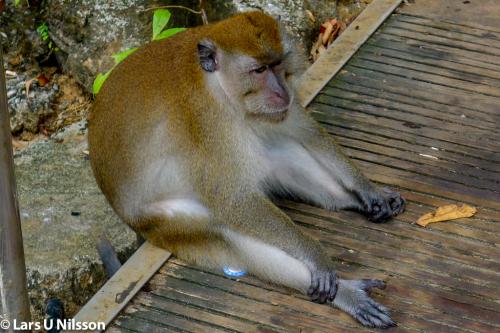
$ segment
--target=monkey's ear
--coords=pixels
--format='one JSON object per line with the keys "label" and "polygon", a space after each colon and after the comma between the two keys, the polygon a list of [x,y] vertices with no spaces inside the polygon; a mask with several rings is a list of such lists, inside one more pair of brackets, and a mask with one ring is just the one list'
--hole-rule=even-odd
{"label": "monkey's ear", "polygon": [[198,54],[201,67],[208,72],[213,72],[218,69],[218,64],[216,58],[216,53],[217,49],[214,43],[210,39],[206,38],[199,42],[197,46],[198,50]]}

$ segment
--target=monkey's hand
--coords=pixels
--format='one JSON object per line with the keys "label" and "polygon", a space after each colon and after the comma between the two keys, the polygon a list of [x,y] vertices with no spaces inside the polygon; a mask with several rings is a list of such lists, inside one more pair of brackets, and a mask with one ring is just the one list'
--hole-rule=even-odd
{"label": "monkey's hand", "polygon": [[399,193],[384,187],[385,188],[375,188],[372,192],[358,193],[363,205],[363,212],[371,222],[378,223],[384,222],[390,218],[403,212],[405,208],[405,200]]}
{"label": "monkey's hand", "polygon": [[348,313],[365,326],[370,327],[383,328],[387,328],[392,326],[396,326],[396,322],[390,318],[389,310],[369,297],[369,292],[373,287],[384,289],[386,284],[382,281],[374,279],[352,280],[344,280],[340,279],[339,282],[337,295],[331,304],[336,307]]}
{"label": "monkey's hand", "polygon": [[337,291],[337,287],[338,281],[336,272],[332,269],[324,269],[322,270],[318,269],[312,271],[311,281],[311,285],[307,292],[313,302],[322,303],[328,301],[332,302],[336,295]]}

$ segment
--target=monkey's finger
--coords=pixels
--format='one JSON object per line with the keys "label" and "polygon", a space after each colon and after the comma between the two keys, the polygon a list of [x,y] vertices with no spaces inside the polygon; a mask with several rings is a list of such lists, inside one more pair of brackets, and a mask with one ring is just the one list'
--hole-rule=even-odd
{"label": "monkey's finger", "polygon": [[329,277],[329,273],[323,273],[321,277],[320,278],[320,282],[318,290],[319,295],[318,302],[321,303],[325,303],[328,296],[330,284]]}
{"label": "monkey's finger", "polygon": [[329,295],[331,287],[331,280],[330,275],[328,272],[324,278],[324,287],[321,293],[321,303],[325,303],[327,299],[328,297],[329,299]]}
{"label": "monkey's finger", "polygon": [[400,213],[404,212],[406,204],[406,202],[404,198],[400,196],[397,196],[399,197],[393,199],[391,203],[392,215],[395,216],[400,214]]}
{"label": "monkey's finger", "polygon": [[388,202],[384,199],[378,201],[377,202],[374,206],[374,207],[378,207],[377,211],[378,211],[376,214],[372,215],[372,221],[377,222],[381,222],[386,220],[391,217],[392,210],[391,210]]}
{"label": "monkey's finger", "polygon": [[365,310],[370,314],[369,319],[372,322],[378,327],[384,327],[397,326],[396,322],[391,318],[390,318],[388,310],[384,307],[371,299],[369,299],[370,306]]}
{"label": "monkey's finger", "polygon": [[370,221],[377,223],[383,222],[389,218],[389,217],[386,211],[382,210],[381,210],[379,206],[377,206],[377,213],[369,218]]}
{"label": "monkey's finger", "polygon": [[367,327],[373,327],[373,325],[368,319],[366,316],[366,315],[359,311],[358,311],[353,314],[353,317],[357,320],[363,325]]}
{"label": "monkey's finger", "polygon": [[389,310],[384,306],[370,298],[368,298],[368,302],[371,306],[376,308],[381,312],[387,315],[389,314]]}
{"label": "monkey's finger", "polygon": [[332,273],[331,276],[331,286],[329,294],[329,301],[333,301],[335,298],[338,288],[338,282],[337,275],[334,273]]}
{"label": "monkey's finger", "polygon": [[319,284],[318,278],[317,277],[314,273],[311,279],[311,284],[307,292],[309,296],[311,296],[317,291]]}
{"label": "monkey's finger", "polygon": [[362,281],[361,279],[362,284],[361,289],[365,290],[363,291],[368,291],[373,288],[384,289],[386,288],[386,284],[384,281],[376,279],[363,279]]}

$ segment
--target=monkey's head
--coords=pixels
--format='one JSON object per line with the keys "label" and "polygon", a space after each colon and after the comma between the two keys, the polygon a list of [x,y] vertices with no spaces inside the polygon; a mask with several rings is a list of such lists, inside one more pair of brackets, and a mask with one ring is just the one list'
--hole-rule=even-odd
{"label": "monkey's head", "polygon": [[206,37],[198,42],[198,53],[200,65],[209,77],[210,84],[215,86],[229,99],[235,110],[244,110],[244,116],[271,121],[281,121],[285,119],[289,107],[293,100],[292,79],[297,70],[296,52],[292,52],[292,45],[288,40],[276,20],[264,13],[255,11],[241,14],[220,22],[211,27]]}

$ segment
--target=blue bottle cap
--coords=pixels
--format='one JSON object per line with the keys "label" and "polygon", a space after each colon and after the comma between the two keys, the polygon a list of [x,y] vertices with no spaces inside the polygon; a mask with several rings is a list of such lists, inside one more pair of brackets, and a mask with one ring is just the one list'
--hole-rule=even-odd
{"label": "blue bottle cap", "polygon": [[246,275],[246,272],[242,270],[229,267],[230,266],[225,266],[223,269],[225,275],[231,277],[240,277]]}

